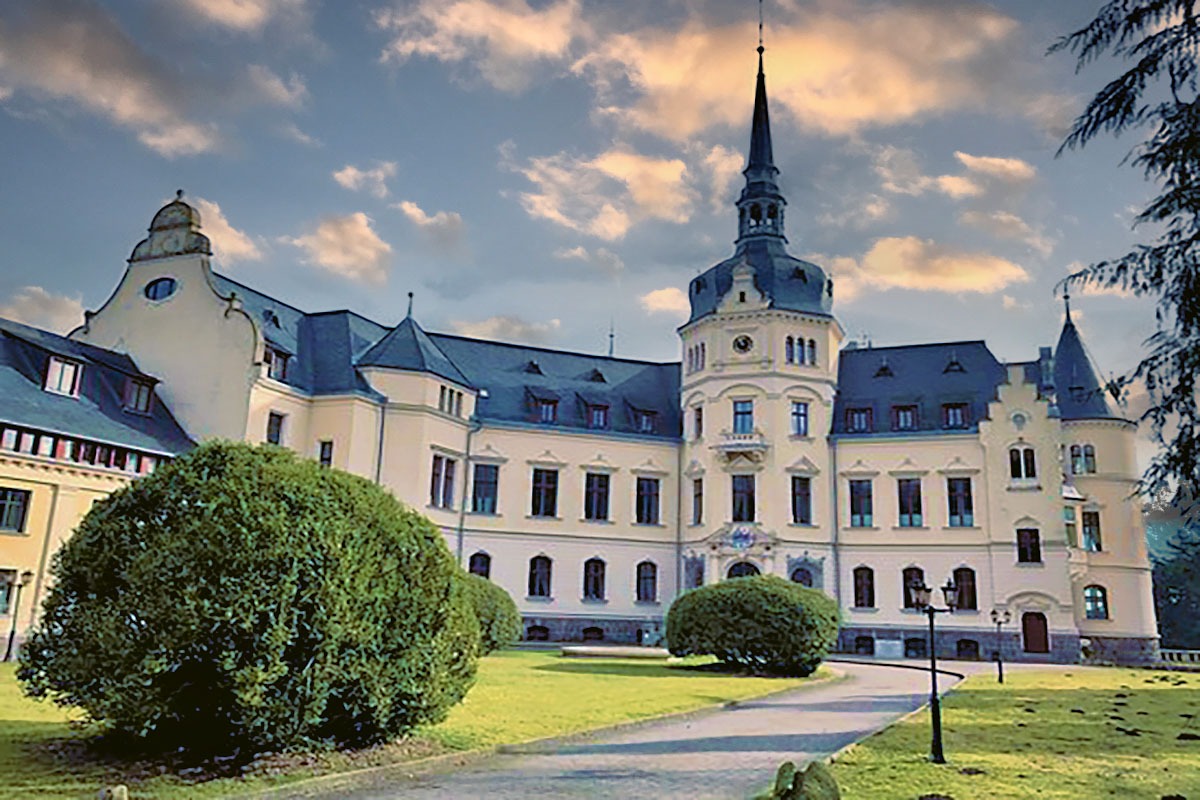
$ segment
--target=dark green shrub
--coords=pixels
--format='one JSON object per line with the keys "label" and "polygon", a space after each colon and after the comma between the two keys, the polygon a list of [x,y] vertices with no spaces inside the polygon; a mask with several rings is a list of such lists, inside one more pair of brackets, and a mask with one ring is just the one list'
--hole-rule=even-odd
{"label": "dark green shrub", "polygon": [[808,588],[773,575],[732,579],[688,591],[673,602],[667,617],[666,636],[670,652],[676,656],[712,654],[722,662],[756,672],[805,676],[810,674],[826,656],[837,640],[838,610],[835,602],[821,591]]}
{"label": "dark green shrub", "polygon": [[464,583],[479,622],[481,638],[481,653],[487,654],[502,648],[510,646],[519,640],[522,630],[522,621],[515,602],[506,590],[486,578],[472,574],[464,574]]}
{"label": "dark green shrub", "polygon": [[379,742],[444,717],[473,682],[478,648],[478,624],[439,529],[372,483],[344,472],[322,468],[279,448],[220,442],[205,445],[97,503],[54,559],[54,582],[37,629],[21,651],[20,679],[30,695],[80,707],[113,730],[151,739],[155,746],[217,752]]}

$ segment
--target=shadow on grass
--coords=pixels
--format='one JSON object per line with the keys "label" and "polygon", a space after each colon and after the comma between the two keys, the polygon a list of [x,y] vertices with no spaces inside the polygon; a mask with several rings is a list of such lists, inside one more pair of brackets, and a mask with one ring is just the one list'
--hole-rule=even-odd
{"label": "shadow on grass", "polygon": [[634,663],[611,660],[588,661],[577,659],[565,659],[560,663],[549,664],[533,667],[537,671],[544,671],[591,675],[614,675],[643,678],[664,677],[673,678],[702,676],[745,677],[793,679],[799,676],[789,676],[770,673],[755,673],[738,666],[720,663],[688,664]]}

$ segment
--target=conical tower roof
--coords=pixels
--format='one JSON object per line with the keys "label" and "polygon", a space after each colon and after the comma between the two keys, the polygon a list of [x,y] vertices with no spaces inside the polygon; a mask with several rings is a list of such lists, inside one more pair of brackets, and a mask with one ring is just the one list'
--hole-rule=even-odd
{"label": "conical tower roof", "polygon": [[1057,404],[1062,419],[1122,418],[1111,408],[1107,391],[1088,356],[1078,330],[1072,320],[1068,304],[1064,325],[1054,352],[1054,380]]}
{"label": "conical tower roof", "polygon": [[356,363],[358,367],[381,367],[431,373],[469,388],[471,384],[449,357],[439,348],[411,316],[407,316],[404,320],[363,354]]}

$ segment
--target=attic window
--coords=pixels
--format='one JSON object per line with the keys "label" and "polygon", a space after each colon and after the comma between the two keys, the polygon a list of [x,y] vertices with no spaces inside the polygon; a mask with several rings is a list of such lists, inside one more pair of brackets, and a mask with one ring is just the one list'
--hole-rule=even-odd
{"label": "attic window", "polygon": [[44,389],[53,393],[70,396],[78,396],[82,365],[76,362],[54,357],[50,357]]}
{"label": "attic window", "polygon": [[125,410],[141,414],[149,413],[151,400],[153,394],[151,384],[147,382],[130,378],[125,382],[124,405]]}
{"label": "attic window", "polygon": [[543,373],[537,361],[535,360],[531,360],[526,363],[523,369],[525,373],[542,375]]}
{"label": "attic window", "polygon": [[703,278],[697,278],[693,283],[693,289],[694,293],[698,294],[702,291],[706,289],[706,280]]}
{"label": "attic window", "polygon": [[888,364],[886,357],[881,360],[880,365],[874,374],[874,378],[887,377],[894,377],[894,373]]}
{"label": "attic window", "polygon": [[264,321],[276,328],[280,328],[281,324],[279,318],[275,312],[269,309],[264,309],[262,313],[262,317]]}
{"label": "attic window", "polygon": [[267,368],[267,376],[275,380],[282,381],[286,380],[288,372],[288,368],[290,359],[289,355],[280,350],[269,346],[264,349],[264,362]]}
{"label": "attic window", "polygon": [[598,369],[593,369],[586,379],[592,382],[605,383],[606,379],[602,372]]}
{"label": "attic window", "polygon": [[656,428],[656,419],[657,415],[655,412],[643,410],[634,410],[634,417],[635,429],[640,433],[654,433]]}
{"label": "attic window", "polygon": [[966,372],[965,368],[958,359],[956,353],[951,352],[949,361],[943,371],[944,374],[953,372],[960,373],[964,373]]}
{"label": "attic window", "polygon": [[609,427],[609,407],[604,405],[588,405],[588,421],[589,427],[597,429],[603,429]]}
{"label": "attic window", "polygon": [[537,418],[539,422],[546,423],[553,423],[557,421],[557,410],[558,404],[556,400],[540,399],[537,402]]}
{"label": "attic window", "polygon": [[799,280],[805,283],[809,280],[806,271],[800,267],[795,267],[790,276],[793,279]]}

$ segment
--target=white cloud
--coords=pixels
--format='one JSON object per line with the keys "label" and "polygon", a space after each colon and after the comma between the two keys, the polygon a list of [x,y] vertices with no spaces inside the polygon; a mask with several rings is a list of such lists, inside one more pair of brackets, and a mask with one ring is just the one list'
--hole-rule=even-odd
{"label": "white cloud", "polygon": [[744,166],[744,157],[739,151],[720,145],[715,145],[705,153],[701,163],[710,185],[709,200],[711,208],[715,211],[725,210],[734,199],[733,187]]}
{"label": "white cloud", "polygon": [[614,277],[620,275],[624,270],[625,265],[622,259],[615,253],[603,247],[598,248],[593,252],[582,246],[577,246],[573,248],[561,248],[553,252],[553,256],[560,260],[577,260],[585,262],[600,272]]}
{"label": "white cloud", "polygon": [[298,143],[310,147],[320,147],[324,145],[320,140],[304,132],[294,122],[290,122],[278,129],[281,135]]}
{"label": "white cloud", "polygon": [[524,0],[418,0],[405,9],[386,9],[375,12],[375,24],[392,37],[381,55],[383,62],[403,63],[413,56],[433,58],[446,63],[472,62],[480,77],[497,89],[515,91],[525,88],[539,65],[560,61],[566,56],[570,44],[582,31],[579,0],[561,0],[543,4],[537,10]]}
{"label": "white cloud", "polygon": [[204,21],[222,26],[243,33],[258,33],[272,21],[288,15],[302,14],[306,12],[306,0],[176,0],[183,7]]}
{"label": "white cloud", "polygon": [[386,181],[395,176],[397,167],[396,162],[380,161],[374,168],[363,170],[351,165],[347,165],[340,170],[334,172],[332,176],[339,185],[351,191],[365,190],[376,197],[381,199],[387,197],[389,193]]}
{"label": "white cloud", "polygon": [[639,301],[643,309],[650,313],[662,313],[685,316],[691,311],[687,296],[680,288],[672,286],[653,290],[640,296]]}
{"label": "white cloud", "polygon": [[106,11],[81,3],[64,8],[39,5],[19,24],[0,26],[0,79],[12,90],[72,103],[134,132],[142,143],[166,158],[209,152],[219,145],[217,126],[187,119],[184,98],[188,90],[167,66],[146,55]]}
{"label": "white cloud", "polygon": [[969,171],[1009,183],[1027,183],[1033,180],[1037,174],[1036,168],[1021,159],[1008,157],[974,156],[957,150],[954,155]]}
{"label": "white cloud", "polygon": [[867,193],[861,196],[848,198],[834,198],[842,200],[840,212],[828,211],[818,216],[818,221],[822,226],[839,227],[866,228],[872,223],[889,218],[894,210],[892,204],[886,197],[873,193]]}
{"label": "white cloud", "polygon": [[1012,296],[1006,294],[1002,296],[1002,306],[1005,310],[1018,311],[1028,311],[1032,309],[1032,303],[1027,301],[1023,302],[1018,300]]}
{"label": "white cloud", "polygon": [[499,315],[478,321],[451,321],[450,325],[455,332],[461,335],[476,338],[534,344],[543,344],[555,338],[561,327],[560,319],[552,319],[545,322],[531,322],[514,315]]}
{"label": "white cloud", "polygon": [[439,211],[432,215],[428,214],[414,202],[407,200],[391,205],[403,213],[405,217],[425,233],[440,251],[453,251],[462,247],[465,227],[461,214],[455,212]]}
{"label": "white cloud", "polygon": [[386,282],[392,247],[378,236],[371,226],[372,220],[365,213],[355,212],[347,215],[325,217],[310,231],[299,237],[283,240],[305,251],[308,262],[335,274],[366,283],[381,284]]}
{"label": "white cloud", "polygon": [[10,98],[14,94],[14,90],[12,88],[0,85],[0,103]]}
{"label": "white cloud", "polygon": [[266,66],[254,63],[247,68],[247,80],[255,94],[271,104],[293,109],[300,108],[308,98],[309,93],[302,77],[293,72],[286,81]]}
{"label": "white cloud", "polygon": [[1056,243],[1040,231],[1036,230],[1020,217],[1008,211],[990,211],[969,210],[962,213],[959,218],[960,223],[982,230],[998,238],[1015,240],[1026,243],[1035,251],[1044,257],[1052,253]]}
{"label": "white cloud", "polygon": [[203,198],[195,197],[192,201],[200,214],[203,233],[212,241],[215,255],[227,263],[239,261],[257,261],[263,259],[263,252],[252,238],[244,232],[233,227],[227,219],[218,204]]}
{"label": "white cloud", "polygon": [[32,326],[64,334],[83,323],[83,308],[80,295],[72,296],[54,294],[39,286],[25,286],[17,291],[8,303],[0,306],[0,317],[6,318]]}
{"label": "white cloud", "polygon": [[883,189],[891,193],[915,196],[931,191],[937,191],[956,199],[979,195],[984,189],[969,177],[952,175],[930,176],[923,174],[915,153],[911,150],[887,145],[882,147],[875,153],[874,170],[881,179]]}

